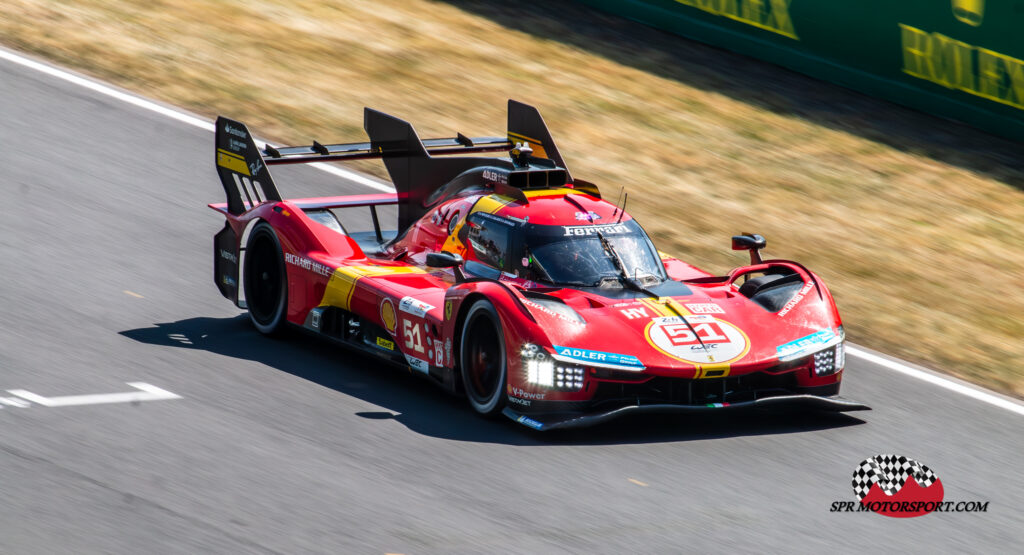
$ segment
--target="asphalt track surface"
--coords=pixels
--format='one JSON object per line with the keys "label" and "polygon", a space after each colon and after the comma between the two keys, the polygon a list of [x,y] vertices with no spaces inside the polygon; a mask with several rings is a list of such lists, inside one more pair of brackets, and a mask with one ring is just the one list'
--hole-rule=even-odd
{"label": "asphalt track surface", "polygon": [[[541,436],[506,420],[482,421],[461,401],[406,373],[302,336],[284,342],[262,338],[212,284],[211,239],[222,222],[204,203],[224,200],[213,166],[213,134],[0,60],[0,165],[4,207],[0,222],[0,396],[19,389],[47,397],[133,391],[128,382],[144,382],[179,395],[181,399],[61,407],[4,405],[0,412],[0,553],[671,553],[696,551],[787,552],[1008,552],[1019,548],[1024,522],[1022,473],[1024,417],[857,359],[850,359],[843,394],[873,406],[874,411],[839,415],[784,413],[632,418],[577,432]],[[988,511],[895,519],[868,513],[829,513],[832,501],[852,500],[851,473],[862,459],[880,453],[904,454],[929,466],[943,480],[946,500],[988,500]],[[275,172],[286,197],[367,191],[323,172],[303,167]]]}

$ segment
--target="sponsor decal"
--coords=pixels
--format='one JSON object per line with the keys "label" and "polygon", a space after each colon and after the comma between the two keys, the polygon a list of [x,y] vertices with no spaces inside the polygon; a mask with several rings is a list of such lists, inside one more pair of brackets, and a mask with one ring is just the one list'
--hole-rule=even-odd
{"label": "sponsor decal", "polygon": [[[535,309],[552,317],[558,318],[564,321],[578,325],[582,325],[585,323],[571,316],[551,309],[539,303],[524,298],[522,301],[524,305],[530,308]],[[570,310],[572,308],[566,307]]]}
{"label": "sponsor decal", "polygon": [[586,236],[593,235],[600,231],[603,235],[622,234],[629,233],[629,228],[623,224],[608,224],[604,225],[572,226],[563,226],[564,236]]}
{"label": "sponsor decal", "polygon": [[453,306],[453,302],[450,300],[446,300],[444,306],[444,320],[450,320],[452,316]]}
{"label": "sponsor decal", "polygon": [[389,350],[395,350],[395,346],[394,342],[387,339],[380,337],[376,337],[376,344],[379,346]]}
{"label": "sponsor decal", "polygon": [[425,373],[429,373],[429,363],[425,360],[419,359],[411,356],[405,353],[405,357],[410,367],[420,372]]}
{"label": "sponsor decal", "polygon": [[500,172],[493,170],[487,169],[482,172],[482,177],[486,180],[498,183],[504,184],[508,184],[508,177],[506,173]]}
{"label": "sponsor decal", "polygon": [[624,366],[643,368],[641,361],[636,356],[576,348],[554,345],[555,352],[561,356],[584,362],[609,363]]}
{"label": "sponsor decal", "polygon": [[814,286],[812,282],[807,282],[793,298],[782,308],[777,315],[781,317],[785,316],[789,312],[799,303]]}
{"label": "sponsor decal", "polygon": [[248,167],[251,175],[255,177],[263,167],[261,160],[258,159],[248,164]]}
{"label": "sponsor decal", "polygon": [[221,257],[232,262],[232,263],[238,264],[238,259],[236,255],[231,252],[224,249],[220,249],[219,252]]}
{"label": "sponsor decal", "polygon": [[222,283],[231,287],[237,287],[237,283],[236,280],[231,277],[227,275],[223,275],[222,278]]}
{"label": "sponsor decal", "polygon": [[381,320],[386,330],[395,335],[397,319],[393,302],[388,298],[383,298],[380,304],[379,311]]}
{"label": "sponsor decal", "polygon": [[790,357],[815,350],[819,347],[824,345],[832,341],[838,337],[833,330],[829,328],[808,335],[793,341],[777,346],[776,350],[778,357]]}
{"label": "sponsor decal", "polygon": [[595,212],[591,211],[586,212],[576,211],[575,214],[575,219],[579,221],[592,221],[601,219],[601,216]]}
{"label": "sponsor decal", "polygon": [[739,328],[732,324],[709,315],[654,317],[645,330],[649,343],[663,353],[675,359],[696,364],[727,363],[739,359],[749,351],[749,342],[746,336]]}
{"label": "sponsor decal", "polygon": [[[1018,109],[1024,109],[1024,94],[1020,91],[1024,85],[1024,60],[985,47],[965,42],[938,32],[899,23],[902,70],[907,75]],[[983,36],[971,32],[960,37]]]}
{"label": "sponsor decal", "polygon": [[249,169],[243,157],[223,149],[217,149],[217,165],[246,176],[251,176]]}
{"label": "sponsor decal", "polygon": [[225,123],[224,129],[225,133],[239,138],[244,140],[248,139],[248,134],[242,129],[232,126],[231,123]]}
{"label": "sponsor decal", "polygon": [[446,338],[444,348],[445,355],[445,359],[450,367],[454,365],[452,358],[452,342],[451,338]]}
{"label": "sponsor decal", "polygon": [[332,272],[330,268],[325,265],[318,263],[307,258],[290,253],[285,253],[285,259],[286,263],[299,267],[325,277],[330,276]]}
{"label": "sponsor decal", "polygon": [[524,415],[517,418],[517,422],[528,426],[535,429],[540,430],[543,428],[543,424],[528,417]]}
{"label": "sponsor decal", "polygon": [[546,398],[546,393],[538,393],[528,392],[522,389],[517,387],[509,386],[508,390],[509,394],[517,397],[522,398],[536,400],[542,400]]}
{"label": "sponsor decal", "polygon": [[691,312],[695,314],[725,314],[725,310],[719,305],[712,303],[691,303],[684,306]]}
{"label": "sponsor decal", "polygon": [[532,405],[532,401],[527,400],[514,397],[509,395],[507,397],[508,401],[512,403],[517,404],[528,407]]}
{"label": "sponsor decal", "polygon": [[444,355],[443,346],[441,340],[435,339],[433,342],[434,346],[433,349],[435,364],[435,366],[444,366]]}
{"label": "sponsor decal", "polygon": [[503,217],[501,217],[485,212],[475,212],[472,219],[480,219],[489,221],[497,223],[505,226],[514,227],[514,223]]}
{"label": "sponsor decal", "polygon": [[240,141],[232,137],[228,137],[228,148],[236,152],[246,152],[248,145],[245,141]]}
{"label": "sponsor decal", "polygon": [[434,306],[409,296],[401,298],[399,305],[399,310],[420,317],[424,317],[428,311],[434,308]]}
{"label": "sponsor decal", "polygon": [[885,516],[897,518],[906,518],[922,516],[932,512],[962,513],[967,512],[986,512],[990,501],[945,501],[943,483],[931,469],[917,461],[900,455],[884,454],[865,459],[855,468],[852,478],[852,488],[857,501],[833,501],[829,512],[873,512]]}
{"label": "sponsor decal", "polygon": [[720,1],[698,0],[676,0],[681,4],[689,6],[713,15],[730,19],[760,29],[778,34],[799,41],[789,10],[792,0],[744,0]]}
{"label": "sponsor decal", "polygon": [[620,309],[620,312],[627,318],[631,320],[636,319],[642,318],[644,319],[649,318],[645,307],[637,307],[636,308]]}
{"label": "sponsor decal", "polygon": [[985,0],[952,0],[951,5],[953,14],[956,19],[961,22],[976,27],[980,26],[983,22],[985,5]]}
{"label": "sponsor decal", "polygon": [[314,309],[311,313],[311,326],[315,328],[319,329],[321,324],[321,318],[322,310],[318,309]]}

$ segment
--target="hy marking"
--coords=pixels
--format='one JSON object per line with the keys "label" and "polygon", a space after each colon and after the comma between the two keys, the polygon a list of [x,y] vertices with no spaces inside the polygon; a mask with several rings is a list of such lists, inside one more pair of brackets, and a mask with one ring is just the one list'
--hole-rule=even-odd
{"label": "hy marking", "polygon": [[[200,118],[115,89],[111,87],[82,77],[69,72],[25,57],[0,47],[0,58],[133,105],[165,116],[189,125],[214,132],[215,128],[214,123]],[[884,367],[990,404],[1024,415],[1024,405],[1007,400],[982,390],[964,386],[956,382],[925,372],[913,368],[903,363],[872,355],[852,346],[848,351],[850,355],[879,364]],[[356,173],[323,163],[314,163],[309,165],[326,172],[383,192],[394,192],[394,188],[378,182]]]}
{"label": "hy marking", "polygon": [[64,396],[58,397],[46,397],[24,390],[8,390],[8,393],[20,399],[0,398],[0,403],[23,408],[30,406],[26,401],[47,407],[60,407],[118,403],[132,403],[144,401],[150,401],[180,399],[181,396],[143,382],[129,382],[128,385],[141,391],[120,393]]}

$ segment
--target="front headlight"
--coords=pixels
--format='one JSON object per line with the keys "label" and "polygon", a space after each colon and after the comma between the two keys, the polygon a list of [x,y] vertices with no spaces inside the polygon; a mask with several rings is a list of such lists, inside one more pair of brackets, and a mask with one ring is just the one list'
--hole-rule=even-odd
{"label": "front headlight", "polygon": [[816,376],[825,376],[837,373],[843,369],[845,365],[845,334],[843,328],[840,326],[837,331],[838,341],[835,345],[826,349],[814,353],[814,372]]}
{"label": "front headlight", "polygon": [[524,344],[520,352],[524,369],[526,373],[526,380],[528,384],[565,391],[578,391],[582,389],[584,384],[585,368],[581,366],[557,362],[542,348],[534,344]]}

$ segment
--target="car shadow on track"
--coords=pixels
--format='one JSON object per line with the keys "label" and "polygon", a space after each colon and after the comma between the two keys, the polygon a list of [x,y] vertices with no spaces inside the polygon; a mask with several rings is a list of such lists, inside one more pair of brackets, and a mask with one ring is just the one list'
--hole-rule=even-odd
{"label": "car shadow on track", "polygon": [[463,399],[449,395],[422,378],[301,332],[293,332],[280,339],[262,337],[250,324],[246,315],[230,318],[198,317],[119,332],[124,336],[144,344],[202,350],[224,356],[255,361],[387,410],[357,412],[353,416],[380,421],[383,427],[391,419],[422,435],[461,441],[518,445],[584,444],[596,445],[687,441],[742,436],[784,434],[836,429],[865,423],[860,419],[841,413],[793,412],[749,412],[629,416],[591,428],[538,433],[503,418],[486,420],[476,416]]}
{"label": "car shadow on track", "polygon": [[745,103],[778,113],[794,115],[822,126],[858,135],[873,141],[987,175],[1024,191],[1024,161],[1019,155],[1019,144],[960,123],[923,113],[806,76],[779,66],[734,53],[666,32],[568,0],[546,2],[542,10],[523,10],[519,4],[500,0],[444,0],[449,4],[469,13],[486,18],[506,28],[593,53],[616,63],[699,88],[723,94]]}

